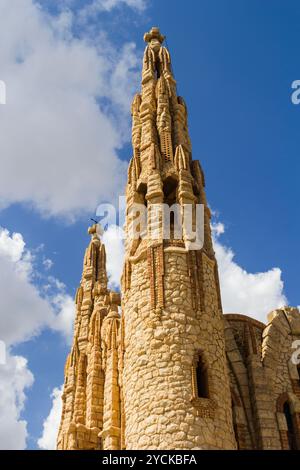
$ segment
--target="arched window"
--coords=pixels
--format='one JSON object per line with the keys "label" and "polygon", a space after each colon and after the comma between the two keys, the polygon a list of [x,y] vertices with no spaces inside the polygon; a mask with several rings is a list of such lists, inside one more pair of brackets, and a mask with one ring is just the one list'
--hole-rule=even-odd
{"label": "arched window", "polygon": [[177,200],[176,192],[178,183],[176,179],[170,176],[163,182],[164,202],[166,203],[170,206],[172,206]]}
{"label": "arched window", "polygon": [[191,401],[193,405],[197,411],[197,416],[205,418],[209,418],[214,419],[216,407],[216,403],[213,399],[210,392],[210,379],[211,381],[210,373],[205,354],[201,351],[199,351],[194,354],[192,365],[192,392]]}
{"label": "arched window", "polygon": [[276,410],[279,415],[279,419],[278,421],[280,437],[283,450],[299,450],[300,446],[300,436],[299,432],[300,428],[299,423],[298,413],[294,411],[291,405],[294,396],[286,392],[284,392],[278,397],[276,405]]}
{"label": "arched window", "polygon": [[288,443],[290,450],[295,450],[297,449],[296,438],[292,415],[288,401],[286,401],[283,406],[283,413],[284,413],[287,425],[288,431],[287,430]]}
{"label": "arched window", "polygon": [[196,378],[196,387],[197,397],[200,398],[208,398],[209,396],[208,383],[208,377],[206,365],[204,363],[203,358],[201,354],[198,355],[198,360],[196,364],[196,368],[195,372]]}
{"label": "arched window", "polygon": [[165,230],[169,229],[170,230],[165,232],[165,238],[169,238],[171,239],[178,238],[177,232],[179,228],[179,234],[181,234],[180,225],[181,220],[181,216],[180,207],[176,206],[177,198],[177,187],[178,183],[177,180],[171,177],[169,177],[164,181],[163,185],[164,199],[164,203],[169,205],[170,212],[165,211]]}

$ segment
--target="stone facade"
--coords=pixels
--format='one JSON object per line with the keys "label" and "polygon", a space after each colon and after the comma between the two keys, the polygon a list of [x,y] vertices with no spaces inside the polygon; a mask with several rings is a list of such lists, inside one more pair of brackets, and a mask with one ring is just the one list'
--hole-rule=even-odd
{"label": "stone facade", "polygon": [[225,337],[228,369],[231,387],[233,412],[233,423],[239,449],[300,449],[300,366],[295,364],[292,360],[292,354],[295,350],[293,343],[300,339],[300,315],[297,308],[286,307],[269,313],[267,326],[253,319],[243,315],[231,314],[224,315],[225,319]]}
{"label": "stone facade", "polygon": [[[122,280],[122,314],[120,314],[120,294],[108,290],[105,262],[105,250],[95,225],[89,230],[92,238],[85,255],[82,279],[76,297],[77,310],[73,346],[66,362],[62,417],[58,438],[58,449],[92,449],[96,450],[139,449],[273,449],[300,448],[300,369],[291,362],[293,341],[300,338],[300,315],[298,310],[289,307],[271,312],[267,326],[244,315],[223,315],[217,265],[210,230],[210,212],[206,201],[204,174],[198,161],[193,159],[187,124],[187,109],[184,101],[177,93],[168,50],[163,45],[164,38],[156,27],[144,36],[147,45],[144,55],[141,93],[135,96],[132,105],[132,136],[133,156],[129,164],[126,192],[125,259]],[[183,230],[182,238],[176,239],[172,231],[167,239],[163,236],[161,215],[154,210],[162,202],[171,206],[176,202],[183,212],[185,204],[204,206],[204,245],[194,250],[190,234]],[[148,216],[145,236],[134,240],[130,235],[135,219],[132,209],[137,202],[146,207]]]}

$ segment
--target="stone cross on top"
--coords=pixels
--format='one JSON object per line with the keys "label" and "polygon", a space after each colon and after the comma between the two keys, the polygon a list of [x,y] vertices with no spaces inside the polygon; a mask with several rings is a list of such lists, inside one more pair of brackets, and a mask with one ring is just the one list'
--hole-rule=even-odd
{"label": "stone cross on top", "polygon": [[164,41],[165,37],[165,36],[161,34],[158,27],[152,27],[150,31],[149,32],[144,34],[144,41],[150,43],[154,40],[156,42],[157,40],[160,44]]}

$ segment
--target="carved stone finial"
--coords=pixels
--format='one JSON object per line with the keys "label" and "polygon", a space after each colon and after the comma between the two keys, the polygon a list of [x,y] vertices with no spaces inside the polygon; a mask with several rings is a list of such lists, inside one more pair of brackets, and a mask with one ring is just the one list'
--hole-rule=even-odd
{"label": "carved stone finial", "polygon": [[160,44],[164,41],[165,37],[165,36],[161,34],[158,27],[152,27],[150,31],[149,32],[144,34],[144,41],[150,43],[152,42],[152,40],[158,41]]}
{"label": "carved stone finial", "polygon": [[95,238],[100,240],[104,232],[103,229],[99,223],[97,223],[88,228],[88,233],[92,236],[93,240]]}

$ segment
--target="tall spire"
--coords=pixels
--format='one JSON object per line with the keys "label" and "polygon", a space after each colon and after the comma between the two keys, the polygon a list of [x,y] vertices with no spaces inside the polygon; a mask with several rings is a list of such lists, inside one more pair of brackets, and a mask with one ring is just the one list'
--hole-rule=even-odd
{"label": "tall spire", "polygon": [[[101,240],[102,230],[98,223],[87,229],[91,238],[84,256],[83,269],[81,281],[75,297],[76,309],[73,344],[65,365],[65,381],[62,399],[63,403],[62,415],[57,444],[58,449],[101,449],[106,441],[107,447],[120,445],[121,433],[121,426],[119,414],[120,386],[114,387],[115,403],[111,399],[112,390],[111,377],[118,379],[117,363],[120,350],[120,341],[117,337],[119,320],[118,306],[120,305],[120,294],[109,290],[106,268],[106,256],[105,247]],[[114,431],[111,437],[111,414],[113,418]],[[113,348],[106,347],[113,341]],[[113,361],[109,358],[113,353]],[[111,327],[111,323],[118,326]]]}
{"label": "tall spire", "polygon": [[[164,37],[156,26],[143,36],[147,44],[145,49],[143,62],[141,92],[134,97],[132,105],[132,136],[133,156],[130,162],[128,172],[127,200],[128,206],[137,203],[147,203],[149,219],[148,231],[149,237],[152,229],[151,220],[151,205],[165,203],[171,206],[175,203],[180,204],[182,212],[184,206],[188,204],[194,208],[199,203],[204,205],[205,250],[209,256],[214,256],[210,230],[210,212],[206,202],[204,174],[198,160],[193,160],[191,144],[188,129],[188,118],[187,109],[184,99],[177,95],[176,83],[172,71],[170,54],[167,48],[163,45]],[[138,245],[135,239],[132,244],[127,240],[126,246],[132,255]],[[186,249],[191,242],[187,233],[184,233],[183,239]],[[128,230],[131,226],[131,222],[128,218]]]}
{"label": "tall spire", "polygon": [[[164,45],[164,37],[157,28],[152,28],[144,37],[146,44],[143,60],[141,91],[134,97],[132,105],[132,135],[133,155],[129,165],[126,193],[127,212],[126,223],[125,263],[122,284],[122,303],[125,349],[122,374],[124,405],[126,420],[124,440],[127,449],[145,449],[234,448],[235,444],[231,422],[231,403],[226,362],[222,310],[217,265],[213,249],[210,228],[210,212],[206,202],[204,174],[198,160],[193,160],[191,143],[189,138],[187,108],[184,99],[177,95],[176,83],[172,70],[170,53]],[[174,223],[170,220],[171,231],[167,239],[162,228],[164,220],[156,210],[164,203],[171,207],[177,204],[181,218],[186,205],[192,207],[192,225],[195,225],[196,204],[204,205],[204,246],[191,249],[193,238],[184,228],[179,238],[174,236]],[[130,239],[131,230],[135,222],[135,203],[143,204],[147,210],[146,237]],[[202,367],[203,381],[209,383],[204,396],[198,394],[196,376],[199,363]],[[189,419],[182,426],[182,416]]]}

